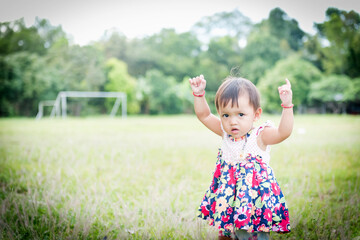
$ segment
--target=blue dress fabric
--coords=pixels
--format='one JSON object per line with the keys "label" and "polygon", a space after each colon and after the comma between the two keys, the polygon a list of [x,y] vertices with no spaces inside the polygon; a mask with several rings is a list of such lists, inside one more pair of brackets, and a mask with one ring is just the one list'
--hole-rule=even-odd
{"label": "blue dress fabric", "polygon": [[[269,165],[270,157],[270,147],[264,151],[259,148],[257,144],[257,137],[264,128],[273,124],[266,122],[266,123],[252,130],[240,139],[235,139],[224,132],[222,147],[219,151],[211,185],[205,194],[199,208],[199,217],[209,221],[209,224],[214,226],[219,229],[219,234],[223,236],[229,236],[237,230],[245,230],[249,232],[268,232],[272,231],[276,232],[285,233],[290,232],[290,225],[289,214],[285,199],[272,169]],[[242,150],[244,154],[238,157]]]}

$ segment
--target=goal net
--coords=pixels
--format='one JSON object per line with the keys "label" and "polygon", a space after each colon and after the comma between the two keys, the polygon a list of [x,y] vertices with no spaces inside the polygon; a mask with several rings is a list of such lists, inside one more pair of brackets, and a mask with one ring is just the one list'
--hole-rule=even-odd
{"label": "goal net", "polygon": [[127,97],[125,93],[119,92],[93,92],[71,91],[60,91],[55,101],[43,101],[39,102],[38,111],[36,119],[41,119],[44,113],[43,108],[45,106],[51,106],[53,107],[51,112],[50,117],[59,117],[66,118],[67,114],[67,98],[116,98],[116,100],[111,111],[110,116],[113,117],[115,116],[121,104],[121,110],[122,118],[127,118]]}

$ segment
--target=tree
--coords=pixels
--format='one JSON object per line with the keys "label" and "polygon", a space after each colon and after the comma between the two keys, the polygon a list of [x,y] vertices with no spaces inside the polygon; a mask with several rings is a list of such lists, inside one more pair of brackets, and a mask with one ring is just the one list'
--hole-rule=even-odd
{"label": "tree", "polygon": [[281,39],[285,39],[288,43],[291,48],[296,51],[303,47],[303,42],[305,34],[299,27],[298,23],[295,19],[291,19],[283,10],[279,8],[275,8],[270,12],[268,20],[264,22],[269,28],[270,34],[281,40]]}
{"label": "tree", "polygon": [[222,64],[226,66],[231,66],[235,67],[239,65],[241,61],[240,52],[240,48],[237,39],[233,37],[227,36],[223,36],[225,37],[219,37],[211,39],[208,47],[207,54],[211,60],[217,63]]}
{"label": "tree", "polygon": [[260,78],[265,74],[266,70],[270,69],[275,65],[277,61],[285,57],[288,53],[281,47],[281,43],[274,37],[270,35],[262,34],[257,34],[253,33],[249,39],[247,46],[243,50],[241,55],[243,58],[244,63],[241,67],[243,75],[250,79],[256,84]]}
{"label": "tree", "polygon": [[350,113],[360,114],[360,78],[354,78],[356,79],[351,79],[350,86],[345,90],[344,95],[345,98],[348,103],[348,107],[347,111]]}
{"label": "tree", "polygon": [[12,116],[26,113],[22,111],[27,110],[26,114],[30,114],[31,104],[29,100],[32,90],[36,87],[32,83],[34,78],[34,74],[33,67],[34,63],[38,60],[39,56],[37,54],[26,52],[18,52],[1,58],[2,65],[0,91],[0,95],[1,111],[0,109],[1,116]]}
{"label": "tree", "polygon": [[192,31],[203,38],[207,43],[212,37],[226,36],[234,37],[240,42],[245,40],[252,26],[252,23],[250,19],[242,14],[237,8],[231,12],[220,12],[215,14],[211,16],[204,17],[198,22],[193,26]]}
{"label": "tree", "polygon": [[269,13],[269,18],[254,26],[251,31],[247,39],[247,44],[241,53],[243,60],[243,64],[241,65],[242,75],[254,82],[256,84],[262,76],[264,76],[265,72],[270,69],[281,59],[283,59],[292,54],[303,46],[303,42],[305,34],[299,27],[297,21],[288,17],[286,13],[279,8],[275,8]]}
{"label": "tree", "polygon": [[40,100],[53,100],[56,96],[59,89],[57,87],[63,79],[58,78],[59,73],[63,66],[59,67],[51,64],[54,59],[61,58],[63,51],[58,51],[53,58],[49,52],[53,52],[53,48],[60,42],[64,42],[65,34],[60,27],[51,26],[48,21],[37,18],[34,25],[30,27],[26,27],[23,19],[16,20],[13,22],[0,23],[0,83],[1,107],[0,116],[25,115],[35,115],[37,109],[37,105]]}
{"label": "tree", "polygon": [[179,89],[183,89],[182,85],[177,83],[174,77],[165,75],[158,70],[154,69],[148,71],[143,79],[150,88],[147,92],[147,95],[142,98],[147,101],[142,103],[143,106],[146,106],[145,109],[148,109],[150,114],[166,114],[183,113],[183,102],[181,98],[182,94],[179,91]]}
{"label": "tree", "polygon": [[164,29],[159,33],[151,36],[143,40],[146,47],[145,49],[148,56],[154,63],[152,65],[157,69],[164,73],[165,75],[174,76],[177,81],[180,82],[187,75],[193,71],[194,65],[194,59],[200,52],[200,43],[196,37],[193,33],[188,32],[177,34],[174,29]]}
{"label": "tree", "polygon": [[[129,75],[127,68],[127,64],[119,60],[112,58],[107,61],[106,64],[108,81],[105,85],[105,91],[123,92],[127,94],[127,105],[128,105],[127,109],[130,114],[138,113],[140,109],[139,103],[136,98],[136,81],[133,77]],[[108,108],[111,108],[113,106],[115,99],[108,99],[107,104]]]}
{"label": "tree", "polygon": [[334,112],[336,113],[345,112],[345,104],[346,100],[345,92],[347,92],[351,85],[351,81],[348,76],[342,75],[332,75],[328,76],[323,76],[321,80],[317,82],[313,82],[310,87],[309,98],[310,102],[323,104]]}
{"label": "tree", "polygon": [[345,94],[345,99],[348,101],[360,103],[360,78],[355,78],[357,79],[351,79],[351,81],[350,85],[345,91],[344,96]]}
{"label": "tree", "polygon": [[65,37],[65,34],[60,26],[55,27],[50,24],[48,20],[36,18],[34,25],[30,27],[26,27],[25,23],[23,18],[10,22],[0,22],[0,55],[6,55],[17,52],[24,51],[35,53],[42,55],[46,54],[46,50],[52,46],[58,39]]}
{"label": "tree", "polygon": [[280,105],[281,103],[278,92],[277,87],[285,83],[285,78],[288,78],[291,82],[293,94],[293,102],[295,106],[301,111],[301,107],[308,105],[308,96],[310,91],[310,87],[311,83],[319,81],[322,75],[320,71],[314,66],[310,63],[295,56],[290,56],[292,57],[278,61],[275,66],[271,70],[267,71],[264,77],[259,80],[258,87],[261,93],[262,97],[262,105],[264,110],[270,112],[278,112],[280,109]]}
{"label": "tree", "polygon": [[103,35],[102,40],[95,44],[103,53],[106,59],[115,58],[116,58],[125,62],[129,61],[128,60],[128,57],[130,54],[129,50],[129,46],[131,41],[123,34],[118,32],[112,32],[110,36],[106,35],[110,33],[107,33]]}
{"label": "tree", "polygon": [[336,8],[328,8],[326,12],[326,22],[315,24],[320,37],[328,40],[330,46],[326,46],[321,49],[324,56],[321,60],[326,73],[345,74],[353,78],[359,77],[360,75],[360,15],[354,11],[347,12]]}
{"label": "tree", "polygon": [[36,27],[34,26],[27,28],[24,22],[24,19],[20,19],[13,22],[0,22],[0,55],[7,55],[13,53],[22,51],[26,51],[39,54],[40,55],[44,55],[46,52],[45,44],[45,40],[40,36]]}
{"label": "tree", "polygon": [[206,90],[209,92],[215,92],[221,84],[225,78],[229,75],[231,68],[231,67],[221,64],[215,62],[210,59],[211,58],[206,57],[206,53],[204,53],[197,58],[196,57],[195,64],[197,67],[194,72],[195,73],[190,76],[197,76],[201,74],[203,74],[204,75],[207,82]]}

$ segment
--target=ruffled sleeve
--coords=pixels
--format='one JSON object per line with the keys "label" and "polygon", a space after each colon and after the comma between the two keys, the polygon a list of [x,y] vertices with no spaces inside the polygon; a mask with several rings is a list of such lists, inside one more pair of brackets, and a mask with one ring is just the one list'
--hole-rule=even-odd
{"label": "ruffled sleeve", "polygon": [[274,123],[272,121],[268,120],[267,121],[258,127],[256,131],[256,136],[258,136],[261,132],[262,131],[267,127],[275,127]]}

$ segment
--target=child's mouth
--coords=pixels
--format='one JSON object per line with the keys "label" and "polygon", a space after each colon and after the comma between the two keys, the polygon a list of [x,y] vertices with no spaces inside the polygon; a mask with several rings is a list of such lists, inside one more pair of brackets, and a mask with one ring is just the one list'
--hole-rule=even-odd
{"label": "child's mouth", "polygon": [[232,128],[231,131],[234,135],[235,134],[239,132],[239,129],[235,128]]}

